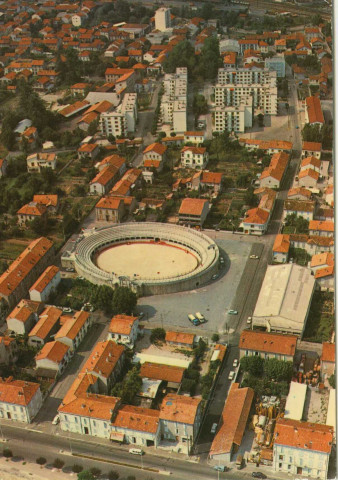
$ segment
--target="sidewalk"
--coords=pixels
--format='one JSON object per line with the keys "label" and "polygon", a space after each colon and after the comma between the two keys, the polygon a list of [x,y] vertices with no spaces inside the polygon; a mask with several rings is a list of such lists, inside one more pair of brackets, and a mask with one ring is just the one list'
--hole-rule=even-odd
{"label": "sidewalk", "polygon": [[5,458],[0,458],[0,476],[1,480],[52,480],[64,480],[68,477],[77,478],[77,475],[73,473],[65,473],[56,469],[50,470],[33,463],[23,461],[17,462],[13,462],[9,459],[7,462]]}

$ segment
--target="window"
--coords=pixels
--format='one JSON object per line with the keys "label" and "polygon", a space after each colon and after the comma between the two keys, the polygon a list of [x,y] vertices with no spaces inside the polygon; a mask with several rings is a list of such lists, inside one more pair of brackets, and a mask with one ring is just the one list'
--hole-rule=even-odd
{"label": "window", "polygon": [[279,463],[279,467],[281,470],[282,466],[282,463]]}
{"label": "window", "polygon": [[283,455],[279,455],[279,460],[283,460],[284,456]]}

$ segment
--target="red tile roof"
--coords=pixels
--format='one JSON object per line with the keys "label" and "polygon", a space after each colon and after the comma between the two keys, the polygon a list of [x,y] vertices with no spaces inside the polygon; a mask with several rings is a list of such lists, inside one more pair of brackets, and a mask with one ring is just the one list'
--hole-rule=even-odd
{"label": "red tile roof", "polygon": [[290,248],[290,236],[286,234],[277,234],[275,240],[273,247],[273,252],[280,253],[288,253]]}
{"label": "red tile roof", "polygon": [[91,180],[90,184],[92,185],[96,183],[98,183],[101,185],[105,186],[110,182],[112,181],[116,174],[116,169],[117,168],[112,165],[108,164],[108,166],[103,169]]}
{"label": "red tile roof", "polygon": [[164,397],[160,409],[160,414],[159,418],[168,421],[181,423],[189,425],[193,425],[195,421],[196,415],[201,402],[201,398],[188,397],[180,395],[173,394],[169,394]]}
{"label": "red tile roof", "polygon": [[204,155],[206,152],[206,148],[204,147],[186,146],[182,148],[181,153],[183,153],[187,151],[192,153],[193,154],[200,154]]}
{"label": "red tile roof", "polygon": [[179,214],[186,215],[192,215],[199,216],[202,214],[204,206],[209,202],[205,199],[190,198],[186,198],[184,199],[183,199],[179,210]]}
{"label": "red tile roof", "polygon": [[228,394],[223,411],[219,429],[212,443],[210,451],[210,456],[231,452],[234,444],[240,447],[254,396],[254,391],[250,388],[239,388],[239,383],[233,383]]}
{"label": "red tile roof", "polygon": [[35,357],[35,361],[46,359],[58,364],[63,360],[70,347],[58,341],[53,341],[45,344],[39,353]]}
{"label": "red tile roof", "polygon": [[88,368],[88,372],[95,373],[107,378],[111,375],[116,365],[122,356],[124,352],[124,347],[115,343],[115,342],[109,340],[102,342],[98,342],[95,346],[83,367],[82,371],[86,371]]}
{"label": "red tile roof", "polygon": [[41,205],[34,202],[29,202],[31,203],[22,206],[17,212],[18,216],[19,215],[40,216],[44,215],[46,213],[47,209],[44,205]]}
{"label": "red tile roof", "polygon": [[136,321],[137,321],[138,317],[136,317],[125,315],[119,314],[121,315],[115,315],[111,320],[109,328],[109,332],[126,335],[130,335],[132,328]]}
{"label": "red tile roof", "polygon": [[112,427],[118,427],[138,431],[150,433],[156,433],[158,428],[160,412],[158,410],[145,408],[136,406],[126,405],[119,409],[115,419],[112,423]]}
{"label": "red tile roof", "polygon": [[302,146],[302,150],[311,151],[318,151],[320,152],[322,148],[322,144],[318,142],[310,142],[304,141]]}
{"label": "red tile roof", "polygon": [[168,331],[166,332],[165,341],[167,342],[180,343],[187,344],[193,346],[195,336],[196,335],[182,332],[171,331]]}
{"label": "red tile roof", "polygon": [[212,172],[203,171],[202,174],[201,179],[201,183],[215,184],[220,185],[222,180],[223,175],[222,173],[218,173]]}
{"label": "red tile roof", "polygon": [[174,383],[181,383],[185,369],[184,368],[175,366],[146,362],[141,365],[140,376],[144,378],[148,378],[156,380],[161,380]]}
{"label": "red tile roof", "polygon": [[277,420],[275,429],[274,438],[275,444],[293,447],[296,449],[303,449],[308,451],[312,450],[318,452],[329,453],[331,452],[333,436],[333,427],[325,425],[318,424],[282,418],[282,419]]}
{"label": "red tile roof", "polygon": [[38,313],[43,304],[41,302],[31,301],[33,300],[22,299],[18,304],[7,317],[7,320],[14,319],[15,319],[24,323],[35,313]]}
{"label": "red tile roof", "polygon": [[164,145],[160,143],[152,143],[152,144],[148,146],[143,150],[143,154],[151,152],[154,152],[160,155],[163,155],[167,149],[168,148]]}
{"label": "red tile roof", "polygon": [[27,406],[31,402],[33,398],[40,389],[40,385],[37,383],[19,380],[14,380],[10,377],[6,379],[0,378],[0,398],[1,402],[17,405]]}
{"label": "red tile roof", "polygon": [[315,123],[319,123],[324,124],[325,121],[324,118],[321,106],[320,99],[317,97],[312,96],[306,98],[306,102],[308,118],[310,124]]}
{"label": "red tile roof", "polygon": [[55,336],[55,339],[68,338],[74,340],[80,332],[80,331],[89,319],[90,315],[88,312],[80,310],[74,313],[73,317],[68,317],[64,323]]}
{"label": "red tile roof", "polygon": [[243,349],[252,350],[269,353],[274,353],[284,355],[293,356],[295,353],[297,341],[297,337],[289,335],[282,335],[257,331],[247,330],[243,330],[240,336],[239,345],[239,349]]}
{"label": "red tile roof", "polygon": [[95,206],[95,208],[98,208],[112,210],[118,210],[121,204],[122,202],[123,204],[123,199],[121,198],[106,196],[108,197],[102,197]]}
{"label": "red tile roof", "polygon": [[258,207],[249,210],[246,212],[246,216],[244,220],[243,219],[243,223],[248,224],[264,224],[268,221],[270,213],[269,212]]}
{"label": "red tile roof", "polygon": [[60,320],[62,314],[62,310],[54,306],[47,306],[44,310],[39,317],[38,321],[29,334],[29,338],[35,336],[43,340],[48,336],[56,324],[58,324]]}
{"label": "red tile roof", "polygon": [[53,265],[50,266],[46,268],[46,269],[32,286],[29,291],[35,290],[41,293],[53,279],[57,274],[59,272],[59,268]]}
{"label": "red tile roof", "polygon": [[82,397],[75,398],[68,403],[61,405],[58,410],[59,412],[72,414],[87,417],[103,420],[110,421],[113,413],[120,401],[120,399],[116,397],[107,396],[103,395],[89,394]]}
{"label": "red tile roof", "polygon": [[310,231],[313,230],[317,231],[334,232],[334,223],[331,221],[327,221],[311,220],[309,223],[309,229]]}
{"label": "red tile roof", "polygon": [[335,363],[335,343],[333,343],[323,342],[322,347],[322,352],[321,361]]}

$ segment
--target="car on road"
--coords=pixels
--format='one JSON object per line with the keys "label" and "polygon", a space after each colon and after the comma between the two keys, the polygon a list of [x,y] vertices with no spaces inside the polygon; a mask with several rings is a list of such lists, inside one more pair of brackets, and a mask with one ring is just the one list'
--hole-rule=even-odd
{"label": "car on road", "polygon": [[212,276],[212,280],[216,280],[219,276],[218,274],[215,274]]}
{"label": "car on road", "polygon": [[234,371],[230,371],[228,378],[229,380],[233,380],[234,376],[235,376],[235,372]]}
{"label": "car on road", "polygon": [[247,322],[245,323],[250,324],[252,323],[252,318],[250,315],[247,319]]}
{"label": "car on road", "polygon": [[144,455],[144,451],[142,449],[134,448],[130,448],[129,451],[129,453],[136,455]]}
{"label": "car on road", "polygon": [[253,259],[259,259],[259,256],[255,255],[250,255],[250,257],[248,258]]}
{"label": "car on road", "polygon": [[224,264],[224,258],[222,257],[220,257],[220,263],[223,264]]}
{"label": "car on road", "polygon": [[262,480],[267,479],[267,477],[264,473],[260,472],[252,472],[252,476],[253,478],[264,479]]}
{"label": "car on road", "polygon": [[223,465],[215,465],[213,468],[214,470],[222,472],[226,472],[230,469],[227,466]]}
{"label": "car on road", "polygon": [[232,309],[228,311],[228,314],[235,315],[239,314],[238,313],[238,311],[236,310],[232,310]]}
{"label": "car on road", "polygon": [[57,425],[59,423],[60,419],[59,414],[57,414],[54,418],[52,422],[53,425]]}
{"label": "car on road", "polygon": [[213,423],[211,429],[211,434],[215,434],[217,429],[217,423]]}
{"label": "car on road", "polygon": [[233,363],[233,367],[237,367],[238,365],[238,359],[234,359]]}
{"label": "car on road", "polygon": [[68,268],[66,268],[66,272],[75,272],[75,269],[70,267]]}

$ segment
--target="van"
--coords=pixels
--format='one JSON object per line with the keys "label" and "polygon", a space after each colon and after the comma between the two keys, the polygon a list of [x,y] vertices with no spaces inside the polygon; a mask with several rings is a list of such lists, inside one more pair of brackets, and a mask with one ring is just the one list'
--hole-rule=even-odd
{"label": "van", "polygon": [[205,323],[206,321],[205,317],[199,312],[197,312],[196,311],[195,316],[199,321],[201,323]]}
{"label": "van", "polygon": [[196,326],[198,326],[200,322],[199,321],[193,314],[188,314],[188,318],[191,323]]}
{"label": "van", "polygon": [[243,466],[243,457],[242,455],[238,455],[236,459],[236,466],[237,470],[240,470]]}

